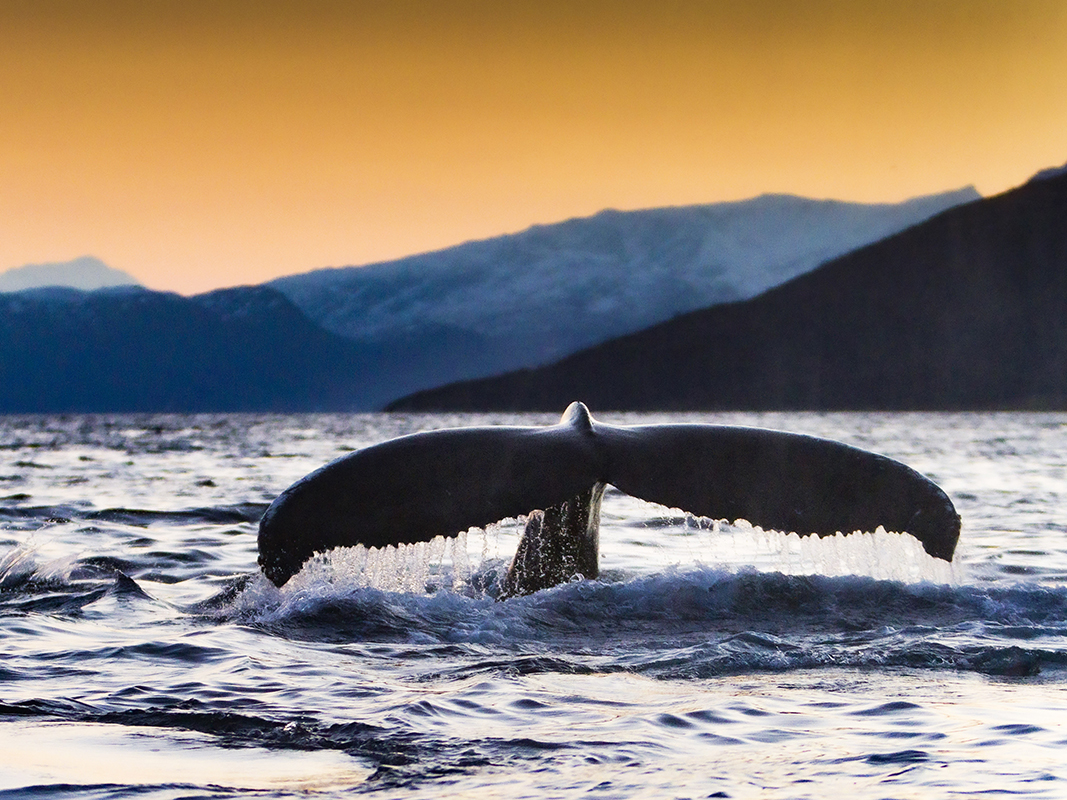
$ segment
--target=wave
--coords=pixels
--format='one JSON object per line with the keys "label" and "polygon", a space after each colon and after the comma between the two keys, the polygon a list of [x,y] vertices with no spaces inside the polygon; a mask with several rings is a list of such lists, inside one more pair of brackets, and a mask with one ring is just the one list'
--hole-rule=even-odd
{"label": "wave", "polygon": [[[138,526],[160,523],[177,525],[257,523],[267,507],[268,503],[239,503],[235,504],[163,511],[159,510],[119,508],[90,510],[72,505],[18,506],[0,506],[0,525],[7,527],[17,527],[19,523],[29,524],[36,528],[42,523],[70,522],[75,521],[91,522],[95,521]],[[15,495],[6,499],[28,499],[28,495]]]}
{"label": "wave", "polygon": [[695,567],[639,577],[610,576],[600,581],[580,581],[501,603],[482,587],[495,581],[499,569],[480,574],[460,592],[446,587],[427,594],[318,582],[280,591],[260,576],[247,578],[193,611],[223,622],[239,622],[288,639],[393,645],[396,657],[441,658],[463,655],[449,670],[462,674],[497,670],[578,672],[627,670],[664,678],[699,678],[753,671],[782,671],[825,666],[970,670],[999,675],[1032,675],[1043,669],[1067,667],[1067,588],[961,586],[926,583],[911,584],[860,577],[803,576]]}
{"label": "wave", "polygon": [[[383,645],[407,656],[435,662],[433,669],[476,674],[488,671],[632,671],[663,678],[698,678],[755,671],[780,671],[831,666],[968,670],[1001,675],[1031,675],[1043,670],[1067,668],[1067,587],[1025,583],[970,584],[888,580],[867,576],[804,574],[691,565],[645,574],[609,569],[596,581],[582,580],[505,602],[495,600],[506,562],[487,559],[472,568],[463,540],[443,543],[432,560],[424,553],[383,555],[379,562],[338,551],[318,558],[281,590],[257,573],[231,572],[215,561],[218,545],[155,548],[157,541],[144,537],[137,555],[120,558],[104,554],[40,561],[31,547],[16,547],[0,558],[0,611],[17,614],[78,615],[106,598],[127,603],[152,602],[160,584],[189,581],[210,597],[172,610],[217,625],[238,624],[289,640]],[[170,518],[185,526],[195,519],[211,525],[252,522],[259,509],[247,504],[170,512],[111,509],[94,513],[98,520],[122,526],[147,526]],[[46,507],[37,513],[54,514],[58,507]]]}

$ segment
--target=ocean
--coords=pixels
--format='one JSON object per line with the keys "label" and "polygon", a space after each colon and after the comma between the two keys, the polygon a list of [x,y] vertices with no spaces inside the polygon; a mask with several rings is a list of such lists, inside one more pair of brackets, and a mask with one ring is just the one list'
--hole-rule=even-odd
{"label": "ocean", "polygon": [[522,523],[510,521],[451,540],[381,553],[350,549],[317,558],[280,591],[258,574],[256,523],[272,498],[297,478],[345,452],[420,429],[480,424],[552,424],[555,415],[80,415],[0,417],[0,798],[402,797],[407,798],[792,798],[1067,797],[1067,413],[596,414],[599,420],[616,424],[691,421],[768,427],[834,438],[902,460],[943,486],[963,518],[963,532],[953,564],[931,560],[911,538],[883,532],[819,540],[697,519],[608,490],[601,516],[601,576],[499,603],[488,592],[513,554]]}

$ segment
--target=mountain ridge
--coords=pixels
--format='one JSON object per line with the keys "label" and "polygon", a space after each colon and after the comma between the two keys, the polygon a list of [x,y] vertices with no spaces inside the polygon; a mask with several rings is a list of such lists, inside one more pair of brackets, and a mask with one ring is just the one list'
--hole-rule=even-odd
{"label": "mountain ridge", "polygon": [[[489,334],[436,320],[363,339],[343,337],[324,329],[272,284],[228,288],[190,297],[127,286],[86,292],[57,286],[0,295],[0,412],[87,411],[355,411],[418,406],[394,401],[455,380],[457,353],[480,354],[490,364],[501,341]],[[845,343],[845,349],[869,345],[870,336],[853,319],[855,341],[811,314],[822,308],[827,316],[850,320],[849,309],[825,305],[826,298],[857,290],[853,277],[841,272],[838,287],[816,281],[822,288],[803,296],[787,294],[777,305],[761,299],[823,273],[824,265],[758,295],[755,316],[749,299],[682,314],[645,330],[680,324],[693,325],[680,347],[663,341],[651,348],[643,332],[631,333],[560,360],[557,364],[581,364],[580,374],[602,384],[577,393],[598,408],[821,407],[841,400],[780,377],[790,371],[766,363],[768,343],[775,335],[786,341],[773,358],[834,384],[854,384],[866,373],[855,364],[844,370],[823,341],[824,364],[811,357],[819,336]],[[561,230],[575,241],[596,244],[602,253],[627,252],[627,241],[653,243],[664,262],[680,251],[670,236],[671,209],[644,216],[649,228],[631,225],[633,212],[603,211],[595,218],[608,227],[586,226],[587,218],[563,226],[534,226],[524,242],[548,258],[553,254]],[[930,224],[984,207],[994,198],[956,205],[922,222],[832,261],[833,265],[902,237],[913,239]],[[548,395],[550,372],[525,370],[539,390],[491,407],[554,409],[562,400]],[[1058,389],[1047,382],[1026,396],[947,398],[947,403],[1057,404]],[[957,233],[951,247],[964,248],[1003,223],[994,216]],[[685,359],[686,342],[702,336],[719,339],[716,349],[700,363]],[[550,311],[537,312],[551,325],[583,312],[558,302]],[[1023,194],[1046,191],[1063,183],[1057,175],[1018,188]],[[630,339],[644,343],[621,359],[602,357]],[[883,392],[884,404],[914,405],[915,397]],[[878,357],[905,362],[899,339]],[[868,396],[845,398],[847,407],[878,407]],[[692,323],[706,315],[730,321],[723,328]],[[1026,355],[1002,349],[1004,358],[1026,369]],[[738,394],[741,384],[760,388],[755,402]],[[647,371],[647,353],[656,351],[659,373]],[[1030,233],[1016,223],[1012,237],[1025,244]],[[922,263],[924,246],[915,245],[907,258]],[[533,286],[511,294],[525,302],[535,293]],[[781,196],[755,198],[772,210]],[[874,304],[872,314],[890,319],[892,314]],[[605,301],[595,287],[582,298]],[[709,395],[707,376],[718,376],[719,383]],[[1011,296],[1009,287],[999,286],[998,300]],[[636,229],[631,240],[619,235],[619,229]],[[942,287],[944,308],[955,309]],[[1026,320],[1016,312],[1016,327],[1026,327]],[[797,323],[798,308],[812,312]],[[906,291],[922,294],[922,281]],[[497,309],[501,324],[514,321]],[[942,260],[952,256],[942,241]],[[897,328],[914,324],[897,318]],[[877,286],[877,272],[865,279]],[[811,201],[824,207],[837,201]],[[571,383],[561,395],[574,394]]]}
{"label": "mountain ridge", "polygon": [[269,282],[325,329],[369,347],[393,348],[399,343],[421,342],[434,348],[442,335],[451,343],[440,359],[411,358],[380,377],[377,388],[382,404],[416,390],[550,362],[586,346],[653,325],[688,310],[747,297],[792,276],[813,269],[824,260],[979,196],[972,187],[897,203],[867,204],[770,194],[735,202],[626,211],[604,210],[594,215],[531,227],[519,233],[482,240],[375,265],[318,270]]}
{"label": "mountain ridge", "polygon": [[935,215],[944,209],[980,198],[972,187],[894,203],[865,204],[770,194],[735,202],[622,211],[606,209],[591,216],[532,226],[523,231],[366,266],[329,268],[269,281],[324,328],[351,338],[368,340],[412,330],[427,322],[468,330],[497,343],[499,351],[535,353],[525,364],[567,353],[608,337],[637,330],[688,310],[749,297],[831,258]]}
{"label": "mountain ridge", "polygon": [[85,291],[121,286],[139,286],[140,284],[134,277],[123,271],[110,267],[98,258],[91,256],[83,256],[64,262],[55,262],[25,265],[0,272],[0,293],[16,292],[48,287],[68,287]]}
{"label": "mountain ridge", "polygon": [[1067,407],[1067,225],[1067,175],[1051,175],[996,196],[949,209],[927,221],[842,256],[750,299],[687,313],[659,325],[588,348],[547,366],[428,390],[389,404],[391,410],[552,410],[578,398],[600,409],[930,409]]}
{"label": "mountain ridge", "polygon": [[193,298],[142,289],[105,289],[89,292],[41,290],[0,295],[0,413],[266,411],[300,411],[345,408],[351,371],[368,368],[369,357],[348,342],[319,329],[281,294],[268,288],[236,287]]}

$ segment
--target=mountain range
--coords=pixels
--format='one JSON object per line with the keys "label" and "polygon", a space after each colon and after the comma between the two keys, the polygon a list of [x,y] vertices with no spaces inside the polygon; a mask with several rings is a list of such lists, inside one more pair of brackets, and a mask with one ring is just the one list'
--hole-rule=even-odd
{"label": "mountain range", "polygon": [[577,398],[597,409],[932,409],[1067,408],[1067,171],[1050,169],[1023,186],[1000,195],[953,208],[925,222],[840,257],[748,300],[699,310],[578,352],[550,366],[429,390],[393,403],[392,409],[561,409]]}
{"label": "mountain range", "polygon": [[609,210],[598,214],[381,264],[320,270],[271,282],[320,326],[349,339],[386,348],[451,336],[448,359],[424,373],[413,363],[383,378],[392,384],[384,394],[395,397],[418,388],[550,362],[582,348],[644,328],[697,308],[749,298],[832,258],[927,219],[948,208],[980,198],[970,187],[895,204],[861,204],[772,194],[738,202],[624,212]]}
{"label": "mountain range", "polygon": [[0,412],[152,412],[218,410],[303,410],[330,405],[349,388],[338,384],[338,372],[361,369],[360,361],[346,344],[315,326],[278,293],[268,289],[225,290],[193,298],[135,288],[105,289],[90,293],[53,287],[0,296]]}
{"label": "mountain range", "polygon": [[90,291],[101,288],[132,285],[138,285],[138,281],[126,272],[112,268],[99,259],[91,256],[84,256],[65,262],[31,264],[10,269],[0,273],[0,292],[13,292],[50,286],[60,286]]}
{"label": "mountain range", "polygon": [[462,378],[536,364],[694,306],[746,296],[816,266],[821,258],[871,240],[977,196],[969,189],[895,205],[868,206],[776,196],[723,205],[604,213],[383,265],[317,272],[253,287],[237,287],[190,297],[127,286],[86,291],[52,287],[0,294],[0,412],[373,410],[407,393]]}

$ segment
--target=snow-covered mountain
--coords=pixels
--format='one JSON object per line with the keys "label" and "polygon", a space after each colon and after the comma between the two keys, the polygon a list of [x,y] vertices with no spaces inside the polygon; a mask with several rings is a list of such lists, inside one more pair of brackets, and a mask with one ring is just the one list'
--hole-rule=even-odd
{"label": "snow-covered mountain", "polygon": [[43,287],[60,286],[89,291],[101,288],[131,285],[139,285],[138,281],[127,273],[110,267],[98,259],[90,256],[84,256],[67,262],[36,264],[32,264],[10,269],[0,274],[0,292],[13,292]]}
{"label": "snow-covered mountain", "polygon": [[745,302],[700,310],[573,354],[552,365],[428,390],[390,405],[396,411],[471,411],[556,410],[578,397],[595,409],[664,410],[860,410],[1067,409],[1067,215],[1067,175],[1066,171],[955,209],[864,248],[858,249]]}
{"label": "snow-covered mountain", "polygon": [[[694,309],[750,298],[831,259],[923,221],[951,207],[979,199],[979,193],[971,187],[896,204],[860,204],[773,194],[737,202],[625,212],[606,210],[592,217],[533,227],[522,232],[369,266],[323,269],[271,282],[319,325],[346,337],[380,345],[447,333],[468,343],[436,366],[432,382],[463,379],[548,362],[592,344],[642,329]],[[425,381],[414,374],[399,381],[408,385]],[[402,376],[379,376],[386,382]]]}

